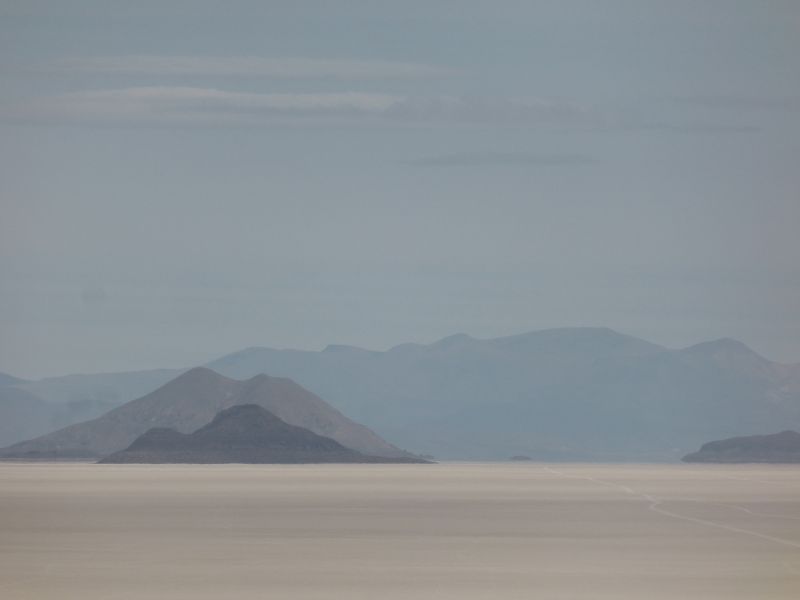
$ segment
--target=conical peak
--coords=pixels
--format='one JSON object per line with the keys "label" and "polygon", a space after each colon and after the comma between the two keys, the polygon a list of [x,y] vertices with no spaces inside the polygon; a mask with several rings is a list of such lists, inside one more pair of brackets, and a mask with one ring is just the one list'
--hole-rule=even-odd
{"label": "conical peak", "polygon": [[170,383],[174,383],[192,381],[217,380],[221,380],[228,379],[214,371],[206,367],[194,367],[185,372],[170,382]]}

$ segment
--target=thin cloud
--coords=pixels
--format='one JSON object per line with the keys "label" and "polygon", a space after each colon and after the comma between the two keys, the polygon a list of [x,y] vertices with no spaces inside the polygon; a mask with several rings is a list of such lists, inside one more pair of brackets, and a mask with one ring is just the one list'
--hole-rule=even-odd
{"label": "thin cloud", "polygon": [[501,124],[589,125],[596,126],[605,123],[605,118],[592,109],[567,101],[542,98],[437,96],[433,97],[407,98],[402,102],[394,104],[385,113],[388,118],[404,121],[431,121],[477,123],[487,122]]}
{"label": "thin cloud", "polygon": [[112,57],[77,57],[61,59],[34,69],[52,72],[121,75],[192,76],[217,76],[292,79],[315,78],[340,79],[420,79],[449,77],[460,74],[457,70],[447,67],[415,63],[379,60],[323,59],[296,57],[275,58],[251,56],[226,57],[129,55]]}
{"label": "thin cloud", "polygon": [[592,157],[582,154],[540,154],[521,152],[464,152],[425,157],[406,161],[405,164],[418,167],[538,167],[561,166],[580,166],[594,163],[595,161]]}
{"label": "thin cloud", "polygon": [[184,87],[141,87],[69,93],[34,100],[9,112],[10,116],[19,119],[96,123],[171,124],[225,124],[250,123],[279,118],[367,117],[380,114],[397,102],[397,98],[390,95],[358,93],[280,94],[265,94],[230,92],[213,89]]}
{"label": "thin cloud", "polygon": [[770,97],[748,96],[717,95],[700,96],[677,98],[677,102],[702,108],[724,110],[768,111],[773,112],[800,112],[800,97]]}
{"label": "thin cloud", "polygon": [[386,124],[445,124],[572,125],[597,126],[603,119],[593,111],[565,102],[540,99],[488,98],[474,98],[447,96],[420,98],[391,94],[354,92],[336,93],[247,93],[193,87],[134,87],[130,88],[75,92],[33,99],[15,107],[8,107],[2,112],[8,119],[34,121],[127,124],[188,124],[203,125],[295,123],[302,122],[374,122]]}

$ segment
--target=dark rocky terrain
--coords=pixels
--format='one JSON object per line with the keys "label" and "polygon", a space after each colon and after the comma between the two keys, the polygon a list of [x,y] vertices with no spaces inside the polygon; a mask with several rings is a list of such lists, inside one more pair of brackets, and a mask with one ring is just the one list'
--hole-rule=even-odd
{"label": "dark rocky terrain", "polygon": [[308,429],[319,435],[332,438],[344,446],[369,455],[389,457],[408,457],[412,455],[393,446],[365,427],[350,420],[318,397],[288,379],[258,375],[246,381],[233,380],[205,368],[196,368],[185,373],[150,394],[127,403],[95,419],[67,427],[46,435],[1,449],[0,458],[51,460],[69,458],[99,458],[126,448],[137,438],[154,427],[172,428],[182,433],[192,432],[210,422],[219,411],[240,404],[258,404],[287,423]]}
{"label": "dark rocky terrain", "polygon": [[800,463],[800,433],[789,430],[774,434],[737,437],[709,442],[703,445],[699,451],[683,456],[683,462],[702,463]]}
{"label": "dark rocky terrain", "polygon": [[153,428],[135,440],[127,449],[103,458],[99,463],[176,463],[199,464],[235,463],[257,464],[262,463],[425,463],[429,461],[412,458],[391,458],[366,455],[347,448],[330,438],[318,435],[307,429],[290,425],[257,404],[244,404],[225,409],[216,415],[211,423],[190,434],[185,434],[169,428]]}

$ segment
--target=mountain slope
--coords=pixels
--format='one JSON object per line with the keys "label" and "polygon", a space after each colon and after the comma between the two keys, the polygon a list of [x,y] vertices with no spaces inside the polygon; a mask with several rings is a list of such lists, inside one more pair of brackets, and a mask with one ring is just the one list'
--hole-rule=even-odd
{"label": "mountain slope", "polygon": [[330,438],[318,435],[307,429],[290,425],[257,404],[242,404],[223,410],[215,416],[212,422],[190,434],[183,434],[173,429],[160,428],[151,429],[134,441],[127,449],[113,454],[98,462],[105,463],[194,463],[198,464],[231,463],[372,463],[414,462],[421,463],[426,461],[410,458],[392,458],[369,456],[347,448]]}
{"label": "mountain slope", "polygon": [[384,456],[408,456],[404,452],[389,444],[368,429],[352,421],[306,390],[289,380],[258,375],[246,381],[228,379],[207,368],[195,368],[181,375],[150,394],[127,403],[93,420],[73,425],[52,433],[0,450],[0,457],[31,458],[90,458],[107,455],[125,448],[146,431],[154,427],[173,428],[180,432],[188,433],[211,421],[220,410],[239,404],[259,404],[290,424],[307,428],[320,435],[331,437],[346,446],[365,453]]}

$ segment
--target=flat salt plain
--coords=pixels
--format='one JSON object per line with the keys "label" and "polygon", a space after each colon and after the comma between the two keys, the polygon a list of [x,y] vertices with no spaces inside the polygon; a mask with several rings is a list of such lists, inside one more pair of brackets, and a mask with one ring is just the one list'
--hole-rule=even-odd
{"label": "flat salt plain", "polygon": [[159,599],[473,599],[795,599],[800,597],[800,466],[466,464],[404,465],[178,466],[1,463],[0,468],[0,599]]}

